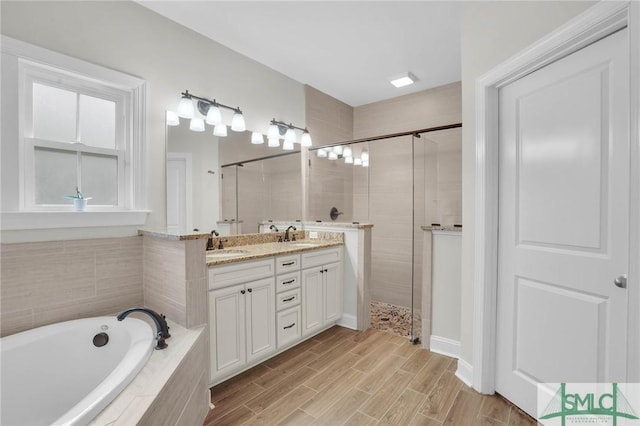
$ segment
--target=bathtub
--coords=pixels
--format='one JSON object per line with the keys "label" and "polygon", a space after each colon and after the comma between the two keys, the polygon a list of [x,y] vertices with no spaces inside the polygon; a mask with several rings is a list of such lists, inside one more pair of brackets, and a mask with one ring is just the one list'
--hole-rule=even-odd
{"label": "bathtub", "polygon": [[4,426],[37,425],[86,425],[115,398],[140,371],[153,351],[154,343],[154,333],[150,325],[143,321],[130,317],[121,322],[114,317],[97,317],[59,323],[30,330],[0,339],[0,390],[0,424]]}

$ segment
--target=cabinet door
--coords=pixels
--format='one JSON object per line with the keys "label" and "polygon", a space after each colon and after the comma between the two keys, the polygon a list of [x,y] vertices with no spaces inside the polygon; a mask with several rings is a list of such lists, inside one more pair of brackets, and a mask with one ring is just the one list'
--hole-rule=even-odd
{"label": "cabinet door", "polygon": [[244,284],[209,292],[209,316],[210,332],[211,382],[217,379],[243,367],[246,362],[245,305]]}
{"label": "cabinet door", "polygon": [[324,273],[322,267],[315,267],[303,271],[302,278],[302,318],[302,333],[304,337],[311,334],[323,326],[323,283]]}
{"label": "cabinet door", "polygon": [[332,263],[324,267],[324,306],[323,319],[325,324],[329,322],[334,322],[341,318],[343,310],[343,302],[342,277],[340,267],[340,263]]}
{"label": "cabinet door", "polygon": [[275,306],[275,283],[274,278],[269,278],[245,284],[246,292],[246,317],[247,347],[247,361],[251,362],[264,357],[275,351],[276,347]]}

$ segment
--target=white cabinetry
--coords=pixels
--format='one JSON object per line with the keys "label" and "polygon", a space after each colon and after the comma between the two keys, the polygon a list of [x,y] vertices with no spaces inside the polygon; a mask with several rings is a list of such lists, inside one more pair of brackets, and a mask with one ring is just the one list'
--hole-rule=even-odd
{"label": "white cabinetry", "polygon": [[339,319],[342,315],[342,285],[341,256],[341,248],[302,253],[302,331],[303,336],[311,335]]}
{"label": "white cabinetry", "polygon": [[[263,275],[272,275],[265,278],[239,284],[233,284],[219,289],[220,281],[215,281],[215,277],[225,277],[222,281],[224,286],[242,279],[242,268],[238,268],[241,264],[212,268],[210,272],[210,289],[214,288],[209,293],[209,313],[211,356],[211,383],[217,382],[243,369],[247,365],[266,358],[276,351],[276,334],[275,283],[273,275],[273,260],[253,262],[244,262],[249,271],[264,269]],[[252,273],[249,275],[253,278],[261,275]],[[270,264],[271,268],[264,264]]]}

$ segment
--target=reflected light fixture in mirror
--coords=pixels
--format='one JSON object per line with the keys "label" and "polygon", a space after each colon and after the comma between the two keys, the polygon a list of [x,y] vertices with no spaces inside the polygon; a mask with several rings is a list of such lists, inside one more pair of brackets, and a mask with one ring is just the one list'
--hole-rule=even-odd
{"label": "reflected light fixture in mirror", "polygon": [[252,144],[263,144],[264,142],[264,137],[261,133],[257,132],[252,132],[251,141]]}
{"label": "reflected light fixture in mirror", "polygon": [[[267,135],[269,147],[279,147],[279,139],[284,139],[283,148],[285,150],[293,150],[295,142],[304,147],[308,147],[312,146],[312,141],[311,136],[307,128],[297,127],[290,123],[288,125],[284,122],[272,119],[269,126]],[[296,129],[302,131],[302,135],[300,141],[297,140]]]}
{"label": "reflected light fixture in mirror", "polygon": [[327,155],[327,150],[323,148],[322,148],[317,151],[317,157],[322,158],[326,158],[328,154]]}

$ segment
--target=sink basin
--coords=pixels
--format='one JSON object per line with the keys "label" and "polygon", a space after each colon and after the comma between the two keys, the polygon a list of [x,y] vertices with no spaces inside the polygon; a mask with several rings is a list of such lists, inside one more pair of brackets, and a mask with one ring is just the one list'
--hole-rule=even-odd
{"label": "sink basin", "polygon": [[209,253],[207,253],[207,259],[221,259],[237,257],[246,255],[247,253],[246,251],[242,250],[221,250],[219,251],[213,251]]}

